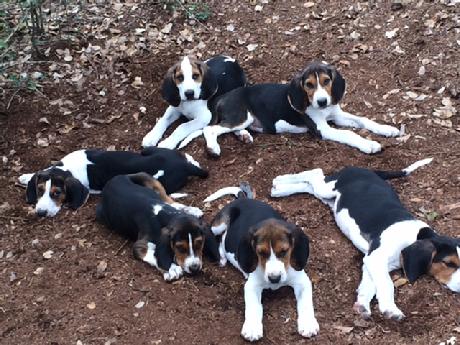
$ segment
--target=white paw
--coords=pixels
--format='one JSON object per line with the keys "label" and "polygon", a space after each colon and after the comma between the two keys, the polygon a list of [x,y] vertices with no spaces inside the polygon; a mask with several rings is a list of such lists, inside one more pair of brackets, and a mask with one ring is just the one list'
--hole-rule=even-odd
{"label": "white paw", "polygon": [[143,147],[147,147],[156,146],[160,138],[159,138],[155,135],[153,135],[149,133],[144,137],[142,141],[142,145]]}
{"label": "white paw", "polygon": [[298,323],[298,332],[301,336],[310,338],[308,337],[316,336],[319,332],[319,325],[316,319],[317,318],[313,318],[301,320],[299,318]]}
{"label": "white paw", "polygon": [[162,141],[157,145],[160,149],[161,148],[175,149],[177,145],[177,144],[172,141],[168,139],[166,139]]}
{"label": "white paw", "polygon": [[392,126],[386,125],[382,125],[379,129],[377,134],[388,137],[395,137],[400,135],[401,133],[399,129]]}
{"label": "white paw", "polygon": [[207,148],[208,154],[215,157],[219,157],[221,153],[221,150],[219,145],[217,144],[212,146],[207,146]]}
{"label": "white paw", "polygon": [[364,144],[359,147],[360,150],[365,153],[370,154],[376,153],[381,151],[382,148],[380,143],[379,143],[375,141],[367,140]]}
{"label": "white paw", "polygon": [[399,308],[395,305],[387,307],[381,308],[380,309],[385,318],[394,320],[399,321],[405,318],[405,316]]}
{"label": "white paw", "polygon": [[241,332],[242,337],[247,340],[250,341],[256,341],[263,337],[263,326],[261,322],[253,321],[255,320],[245,320]]}
{"label": "white paw", "polygon": [[221,255],[221,257],[219,261],[219,266],[222,267],[226,266],[227,262],[227,261],[226,257]]}
{"label": "white paw", "polygon": [[181,267],[173,263],[170,267],[167,273],[166,271],[163,275],[165,281],[171,281],[179,279],[183,274],[183,271]]}
{"label": "white paw", "polygon": [[34,174],[32,173],[28,174],[23,174],[18,177],[18,179],[19,183],[23,185],[27,185],[30,180]]}
{"label": "white paw", "polygon": [[283,192],[281,188],[283,186],[279,185],[276,185],[272,187],[271,192],[271,197],[281,197],[286,196],[286,193]]}
{"label": "white paw", "polygon": [[364,319],[369,319],[371,316],[371,311],[369,305],[365,305],[364,303],[356,302],[355,303],[352,309]]}
{"label": "white paw", "polygon": [[200,208],[188,206],[184,208],[183,211],[198,218],[201,218],[203,216],[203,212]]}
{"label": "white paw", "polygon": [[246,130],[241,130],[236,133],[236,134],[239,140],[243,142],[248,144],[253,143],[253,138],[251,134]]}

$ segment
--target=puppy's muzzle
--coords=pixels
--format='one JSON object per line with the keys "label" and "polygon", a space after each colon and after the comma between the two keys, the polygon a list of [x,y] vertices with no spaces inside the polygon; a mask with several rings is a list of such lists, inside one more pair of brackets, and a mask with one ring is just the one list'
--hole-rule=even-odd
{"label": "puppy's muzzle", "polygon": [[194,90],[186,90],[184,93],[184,94],[188,101],[189,100],[193,100],[194,98]]}
{"label": "puppy's muzzle", "polygon": [[275,284],[279,283],[281,279],[281,275],[279,274],[272,274],[274,275],[269,275],[268,278],[271,283]]}
{"label": "puppy's muzzle", "polygon": [[318,99],[317,102],[318,106],[321,108],[325,108],[327,105],[327,99],[325,98],[320,98],[322,99]]}
{"label": "puppy's muzzle", "polygon": [[39,217],[46,217],[47,215],[47,211],[45,210],[37,210],[36,213]]}

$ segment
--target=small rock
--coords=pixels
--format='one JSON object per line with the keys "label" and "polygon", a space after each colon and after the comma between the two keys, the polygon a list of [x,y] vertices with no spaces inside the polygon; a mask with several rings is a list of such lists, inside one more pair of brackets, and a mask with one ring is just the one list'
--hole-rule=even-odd
{"label": "small rock", "polygon": [[260,5],[256,5],[255,7],[255,11],[257,12],[261,12],[263,8],[264,7]]}
{"label": "small rock", "polygon": [[40,303],[44,302],[45,298],[45,296],[40,296],[36,298],[36,302]]}
{"label": "small rock", "polygon": [[419,68],[418,73],[419,74],[417,75],[422,76],[424,75],[426,71],[424,66],[423,65]]}
{"label": "small rock", "polygon": [[160,31],[165,34],[169,34],[171,32],[172,26],[173,24],[171,23],[169,23]]}
{"label": "small rock", "polygon": [[230,32],[233,32],[235,30],[235,26],[233,24],[229,24],[228,26],[227,24],[226,30]]}
{"label": "small rock", "polygon": [[140,107],[139,108],[140,112],[142,113],[146,113],[146,107],[142,106]]}
{"label": "small rock", "polygon": [[145,84],[142,81],[141,77],[137,76],[134,79],[134,80],[131,84],[133,87],[138,88]]}
{"label": "small rock", "polygon": [[17,276],[15,272],[11,272],[10,275],[9,280],[11,281],[9,282],[14,282],[17,278]]}
{"label": "small rock", "polygon": [[49,146],[49,142],[47,138],[38,138],[37,143],[38,146],[43,147],[47,147]]}
{"label": "small rock", "polygon": [[43,253],[43,257],[46,259],[50,259],[54,253],[54,251],[50,250],[47,251]]}
{"label": "small rock", "polygon": [[144,301],[142,301],[138,302],[135,306],[135,308],[139,309],[144,308],[142,307],[146,304],[145,303]]}
{"label": "small rock", "polygon": [[258,44],[250,44],[248,45],[247,46],[247,50],[250,52],[255,50],[258,46]]}
{"label": "small rock", "polygon": [[43,267],[38,267],[33,273],[36,275],[41,275],[43,273],[44,269]]}
{"label": "small rock", "polygon": [[107,262],[104,260],[103,260],[99,262],[97,266],[96,276],[97,278],[101,278],[104,277],[107,266]]}
{"label": "small rock", "polygon": [[396,36],[396,35],[399,30],[399,28],[395,28],[395,29],[385,32],[385,34],[386,38],[390,39]]}

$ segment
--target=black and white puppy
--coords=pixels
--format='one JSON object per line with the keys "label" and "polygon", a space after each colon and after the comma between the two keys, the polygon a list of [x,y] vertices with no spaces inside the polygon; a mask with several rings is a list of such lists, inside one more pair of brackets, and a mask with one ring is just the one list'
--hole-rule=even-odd
{"label": "black and white puppy", "polygon": [[130,174],[140,172],[145,172],[157,178],[165,188],[168,194],[176,192],[186,184],[189,176],[197,176],[204,178],[208,176],[208,172],[200,167],[198,163],[190,155],[172,150],[160,148],[148,148],[139,153],[123,151],[85,150],[75,151],[65,156],[55,165],[33,174],[24,174],[19,177],[19,183],[27,185],[26,194],[27,203],[36,204],[35,211],[39,216],[46,216],[53,217],[58,213],[62,206],[66,205],[75,210],[82,206],[86,201],[90,193],[99,193],[107,182],[113,177],[120,174]]}
{"label": "black and white puppy", "polygon": [[328,176],[324,176],[322,169],[315,169],[297,174],[278,176],[273,181],[272,196],[279,197],[297,193],[308,193],[312,194],[331,207],[337,224],[340,229],[365,256],[363,260],[363,275],[358,290],[358,294],[354,309],[365,318],[371,317],[370,302],[376,295],[379,305],[379,309],[386,317],[399,320],[405,316],[396,305],[394,299],[394,288],[389,272],[402,267],[409,281],[413,282],[426,272],[453,291],[460,292],[460,239],[439,235],[426,223],[417,219],[403,206],[395,190],[384,180],[406,176],[419,167],[429,163],[431,158],[417,162],[400,171],[374,171],[362,168],[348,167]]}
{"label": "black and white puppy", "polygon": [[221,235],[221,242],[219,248],[221,259],[221,266],[225,265],[228,260],[235,267],[241,271],[247,280],[244,287],[245,320],[240,334],[247,340],[255,341],[263,337],[263,308],[261,300],[263,289],[277,289],[283,286],[292,286],[296,297],[298,318],[297,322],[298,332],[305,337],[315,336],[319,331],[319,326],[314,314],[311,281],[304,270],[306,266],[309,254],[309,240],[302,230],[287,221],[275,210],[268,204],[247,197],[251,197],[249,185],[240,187],[228,187],[218,191],[207,198],[205,202],[214,200],[226,194],[237,194],[238,198],[223,208],[212,221],[211,230],[216,236]]}
{"label": "black and white puppy", "polygon": [[217,56],[203,62],[191,57],[185,56],[167,71],[162,86],[162,96],[170,104],[164,114],[158,121],[152,130],[143,138],[142,147],[156,146],[162,137],[167,128],[183,114],[189,121],[178,126],[170,136],[159,143],[158,146],[172,149],[176,148],[181,141],[192,133],[205,127],[211,122],[214,102],[217,97],[233,89],[246,84],[246,77],[241,67],[235,59],[225,56]]}
{"label": "black and white puppy", "polygon": [[[333,65],[313,62],[293,78],[289,84],[260,84],[236,89],[220,97],[217,101],[215,118],[217,122],[203,130],[209,152],[213,155],[220,156],[220,148],[217,142],[217,137],[222,134],[232,132],[246,138],[245,142],[252,142],[252,138],[246,128],[256,132],[271,133],[303,133],[310,131],[314,136],[343,143],[357,148],[366,153],[374,153],[381,150],[381,145],[377,142],[365,139],[350,130],[339,130],[328,125],[329,120],[340,126],[359,128],[365,128],[374,133],[385,136],[391,137],[399,135],[400,131],[395,127],[379,124],[371,120],[342,111],[339,104],[345,92],[345,80]],[[188,137],[181,146],[189,142]],[[190,140],[198,135],[192,134]]]}
{"label": "black and white puppy", "polygon": [[160,183],[156,179],[145,173],[116,176],[107,183],[102,192],[102,201],[97,207],[97,220],[116,232],[135,241],[133,248],[134,256],[138,259],[148,263],[161,271],[165,280],[170,281],[180,278],[185,273],[194,274],[202,270],[203,260],[203,253],[215,261],[219,260],[218,243],[207,225],[195,216],[203,213],[198,209],[177,203],[168,196]]}

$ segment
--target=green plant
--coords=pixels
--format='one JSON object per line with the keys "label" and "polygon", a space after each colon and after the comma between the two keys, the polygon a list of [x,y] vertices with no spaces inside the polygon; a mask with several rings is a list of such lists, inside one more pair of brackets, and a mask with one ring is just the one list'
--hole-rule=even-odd
{"label": "green plant", "polygon": [[193,3],[189,3],[185,5],[186,9],[187,9],[186,14],[188,19],[195,19],[199,21],[206,21],[211,15],[211,11],[208,5],[208,4],[201,2],[195,2]]}

